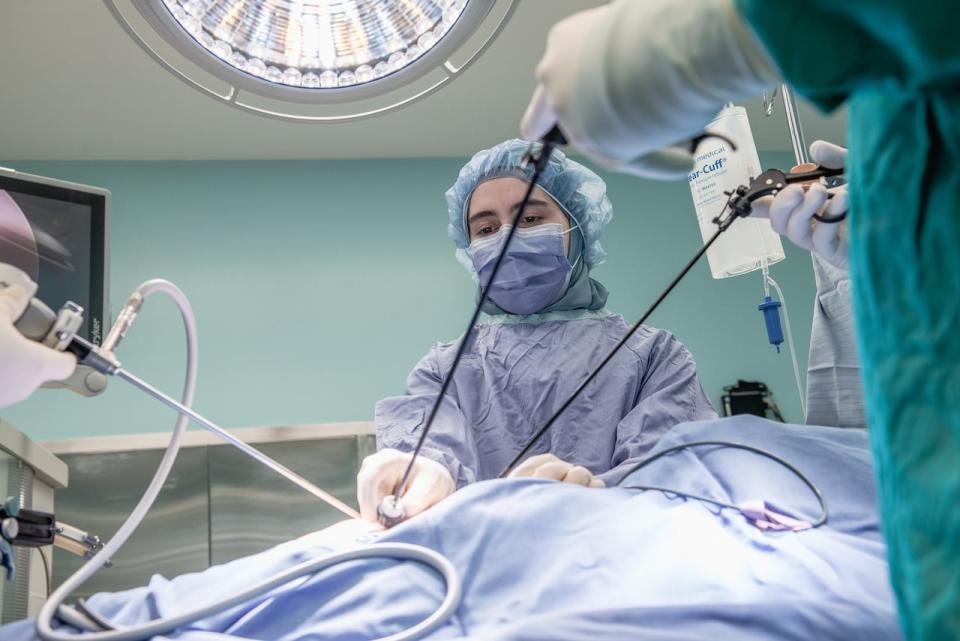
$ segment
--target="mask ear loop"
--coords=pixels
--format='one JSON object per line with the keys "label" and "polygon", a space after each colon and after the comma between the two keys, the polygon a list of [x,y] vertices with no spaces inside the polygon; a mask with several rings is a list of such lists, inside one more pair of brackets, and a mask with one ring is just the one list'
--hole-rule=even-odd
{"label": "mask ear loop", "polygon": [[[583,258],[585,252],[586,244],[582,231],[582,223],[574,217],[561,206],[564,214],[568,220],[568,224],[571,222],[575,223],[566,230],[561,232],[561,237],[570,234],[570,248],[572,249],[575,236],[571,234],[576,230],[580,230],[578,234],[580,243],[580,249],[579,254],[576,259],[571,265],[570,275],[576,270],[578,264]],[[569,263],[569,255],[568,260]]]}
{"label": "mask ear loop", "polygon": [[[566,276],[560,297],[561,299],[568,290],[573,276],[579,263],[583,258],[585,246],[585,241],[581,230],[576,237],[571,233],[582,228],[581,223],[570,214],[561,206],[562,211],[567,218],[568,222],[575,222],[576,224],[561,232],[561,237],[570,234],[570,247],[567,252],[567,262],[570,263],[571,267]],[[579,237],[580,246],[580,250],[576,259],[571,264],[569,258],[569,254],[577,237]]]}
{"label": "mask ear loop", "polygon": [[[577,229],[581,229],[582,227],[581,223],[568,214],[564,214],[568,216],[568,218],[573,220],[576,224],[561,232],[561,235],[565,235],[570,233]],[[581,236],[582,238],[582,231]]]}

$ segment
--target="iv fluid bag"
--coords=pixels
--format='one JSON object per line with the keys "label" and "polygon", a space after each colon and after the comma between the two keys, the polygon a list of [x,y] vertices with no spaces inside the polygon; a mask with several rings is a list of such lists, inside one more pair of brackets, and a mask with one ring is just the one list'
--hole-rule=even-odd
{"label": "iv fluid bag", "polygon": [[[723,192],[735,190],[738,186],[748,184],[751,178],[759,175],[762,170],[745,109],[741,107],[729,107],[722,110],[704,130],[723,134],[736,143],[738,151],[733,151],[725,141],[717,138],[709,138],[703,141],[697,150],[693,170],[688,176],[696,213],[704,242],[712,236],[718,227],[711,221],[721,213],[728,198]],[[737,220],[724,232],[707,252],[707,257],[713,277],[717,279],[739,275],[761,268],[763,263],[772,264],[783,260],[785,256],[780,238],[767,219],[743,218]]]}

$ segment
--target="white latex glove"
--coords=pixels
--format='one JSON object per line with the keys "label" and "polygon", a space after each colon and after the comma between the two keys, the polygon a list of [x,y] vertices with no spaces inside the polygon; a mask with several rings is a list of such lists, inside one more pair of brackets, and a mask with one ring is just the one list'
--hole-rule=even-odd
{"label": "white latex glove", "polygon": [[[847,219],[837,223],[821,223],[812,218],[815,213],[837,215],[848,210],[847,187],[843,186],[829,189],[815,183],[806,191],[799,185],[791,185],[773,197],[767,197],[754,202],[751,216],[770,219],[773,229],[788,238],[799,247],[817,254],[829,263],[844,270],[847,264],[848,246]],[[823,141],[815,141],[810,148],[812,162],[831,168],[842,168],[845,164],[847,152],[845,148]],[[827,199],[828,193],[834,194],[831,200]]]}
{"label": "white latex glove", "polygon": [[61,380],[71,376],[76,366],[75,357],[71,354],[60,352],[26,338],[15,329],[14,323],[22,314],[30,300],[30,295],[22,286],[14,285],[0,289],[0,408],[24,400],[43,383],[54,380]]}
{"label": "white latex glove", "polygon": [[604,482],[594,476],[587,468],[566,462],[552,454],[547,453],[530,457],[512,471],[508,477],[513,478],[527,477],[548,479],[595,488],[605,487]]}
{"label": "white latex glove", "polygon": [[685,0],[681,9],[675,0],[617,0],[609,5],[577,13],[556,24],[549,33],[547,47],[536,71],[538,86],[520,124],[523,137],[529,140],[541,139],[557,122],[571,144],[602,166],[652,178],[683,178],[693,165],[688,140],[701,133],[726,102],[751,97],[778,83],[778,74],[766,51],[744,22],[730,0]]}
{"label": "white latex glove", "polygon": [[[387,448],[365,458],[361,466],[357,479],[358,500],[362,519],[373,522],[378,522],[378,508],[385,497],[393,494],[398,490],[398,486],[412,454]],[[410,518],[434,505],[454,492],[455,488],[454,480],[443,465],[420,455],[414,464],[405,494],[399,498],[399,504],[403,507],[406,518]]]}

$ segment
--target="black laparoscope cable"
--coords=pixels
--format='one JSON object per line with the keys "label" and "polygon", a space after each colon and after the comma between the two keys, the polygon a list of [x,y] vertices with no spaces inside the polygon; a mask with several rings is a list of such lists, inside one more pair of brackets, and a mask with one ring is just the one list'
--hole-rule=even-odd
{"label": "black laparoscope cable", "polygon": [[521,462],[539,440],[571,405],[602,370],[638,330],[720,236],[741,214],[732,209],[726,218],[721,218],[733,200],[736,194],[731,194],[720,213],[714,220],[718,227],[717,231],[711,236],[688,262],[639,319],[615,346],[610,350],[597,367],[593,369],[567,399],[531,438],[500,474],[498,478],[505,478],[517,464]]}
{"label": "black laparoscope cable", "polygon": [[[443,381],[425,425],[393,498],[402,496],[416,459],[424,445],[442,401],[465,350],[466,346],[501,264],[535,187],[555,147],[566,144],[566,140],[559,128],[555,127],[542,140],[539,155],[532,159],[535,169],[505,242],[495,263],[491,275],[481,293],[449,370]],[[734,220],[746,214],[730,206],[737,194],[731,191],[724,207],[714,220],[717,230],[694,255],[625,335],[548,420],[532,437],[501,473],[499,478],[505,478],[556,421],[645,322]],[[698,445],[714,445],[731,447],[751,451],[776,461],[794,473],[816,496],[821,508],[821,516],[811,527],[816,528],[826,523],[828,516],[826,503],[818,487],[797,468],[777,455],[762,449],[742,444],[722,441],[699,441],[679,445],[662,451],[638,463],[623,478],[666,454]],[[737,506],[671,489],[651,486],[626,486],[631,489],[644,489],[657,490],[713,504],[721,507],[739,510]],[[694,148],[703,139],[710,136],[706,134],[695,139]],[[387,515],[381,514],[381,521]],[[729,208],[729,213],[723,218]]]}
{"label": "black laparoscope cable", "polygon": [[809,488],[816,498],[821,509],[821,513],[817,520],[811,523],[811,528],[815,529],[825,524],[828,519],[828,507],[821,491],[811,479],[795,466],[783,458],[767,450],[753,446],[734,442],[715,440],[706,440],[683,443],[670,447],[658,452],[639,462],[628,470],[616,485],[625,489],[650,490],[671,494],[739,511],[742,510],[739,506],[665,487],[644,485],[623,485],[624,481],[632,474],[653,462],[669,454],[694,447],[703,446],[712,446],[727,447],[751,452],[772,460],[791,471],[797,478]]}
{"label": "black laparoscope cable", "polygon": [[[529,162],[533,162],[534,170],[528,186],[519,206],[503,246],[500,251],[487,282],[482,288],[474,310],[470,318],[449,370],[443,380],[424,427],[402,477],[394,492],[394,500],[403,495],[415,462],[425,442],[449,386],[465,351],[471,334],[478,320],[484,304],[488,299],[490,287],[494,283],[505,255],[523,217],[534,190],[556,146],[567,143],[559,129],[555,127],[540,142],[539,152],[534,157],[533,144],[528,155]],[[381,513],[381,520],[391,520],[389,516]]]}

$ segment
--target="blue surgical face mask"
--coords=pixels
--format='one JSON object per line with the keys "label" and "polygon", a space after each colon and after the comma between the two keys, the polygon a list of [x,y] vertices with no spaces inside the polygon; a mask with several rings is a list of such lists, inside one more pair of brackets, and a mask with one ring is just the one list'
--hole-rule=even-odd
{"label": "blue surgical face mask", "polygon": [[[503,259],[495,281],[488,296],[503,310],[513,314],[526,315],[541,311],[557,299],[566,288],[572,267],[566,256],[563,236],[565,232],[560,224],[546,224],[517,230]],[[511,225],[504,225],[492,236],[475,241],[470,246],[470,253],[482,287],[487,285],[499,254],[509,232]]]}

